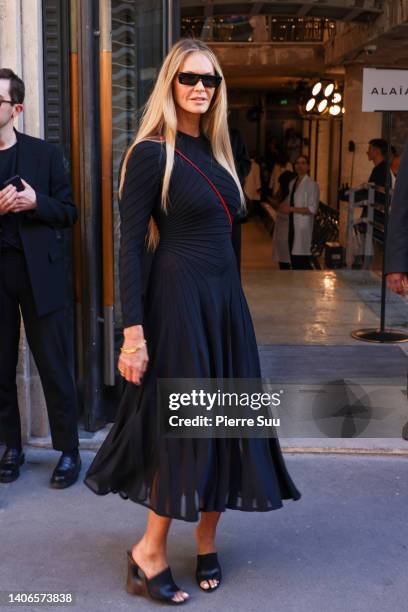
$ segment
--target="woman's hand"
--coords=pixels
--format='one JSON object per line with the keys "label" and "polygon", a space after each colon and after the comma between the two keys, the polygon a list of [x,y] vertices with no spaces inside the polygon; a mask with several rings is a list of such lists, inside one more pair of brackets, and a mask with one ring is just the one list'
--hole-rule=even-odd
{"label": "woman's hand", "polygon": [[[123,377],[129,382],[136,384],[140,384],[143,375],[147,368],[149,359],[146,344],[145,344],[134,353],[127,353],[121,352],[118,363],[118,369]],[[132,349],[136,346],[141,344],[144,340],[143,329],[141,325],[125,328],[123,349]]]}
{"label": "woman's hand", "polygon": [[386,275],[387,288],[396,293],[400,295],[404,295],[407,291],[408,287],[408,275],[404,273],[390,273]]}
{"label": "woman's hand", "polygon": [[291,214],[289,213],[293,212],[293,207],[286,203],[282,203],[284,204],[281,204],[278,210],[279,213],[286,214]]}

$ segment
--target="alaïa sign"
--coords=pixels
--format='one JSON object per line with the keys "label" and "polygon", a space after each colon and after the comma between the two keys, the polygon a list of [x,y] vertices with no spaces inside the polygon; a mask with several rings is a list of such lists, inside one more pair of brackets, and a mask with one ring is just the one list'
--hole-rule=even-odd
{"label": "ala\u00efa sign", "polygon": [[365,68],[363,74],[363,112],[384,111],[408,111],[408,70],[380,69]]}

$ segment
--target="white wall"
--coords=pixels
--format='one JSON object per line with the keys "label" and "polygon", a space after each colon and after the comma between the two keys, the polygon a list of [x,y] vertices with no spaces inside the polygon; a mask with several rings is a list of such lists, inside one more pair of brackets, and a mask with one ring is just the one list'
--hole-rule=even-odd
{"label": "white wall", "polygon": [[42,137],[44,133],[43,100],[43,82],[42,21],[41,0],[0,0],[0,66],[4,68],[10,68],[24,80],[26,89],[25,111],[20,118],[17,128],[35,136]]}
{"label": "white wall", "polygon": [[[343,120],[343,139],[342,172],[341,183],[351,183],[355,186],[367,181],[373,167],[372,163],[368,159],[366,153],[370,138],[382,138],[382,113],[362,113],[362,97],[363,65],[352,65],[346,67],[344,101],[346,111]],[[348,143],[352,139],[355,143],[356,147],[353,166],[353,155],[348,150]]]}

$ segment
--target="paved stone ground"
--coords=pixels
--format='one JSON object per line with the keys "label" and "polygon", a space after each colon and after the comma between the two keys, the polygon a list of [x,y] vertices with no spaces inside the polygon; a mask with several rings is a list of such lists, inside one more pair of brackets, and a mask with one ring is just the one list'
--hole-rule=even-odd
{"label": "paved stone ground", "polygon": [[[175,578],[181,586],[190,592],[192,598],[183,609],[201,610],[274,612],[401,612],[408,607],[408,527],[407,518],[408,496],[408,466],[406,457],[387,456],[288,454],[286,459],[288,467],[302,495],[301,501],[284,501],[284,507],[275,511],[256,514],[227,510],[220,523],[218,548],[225,575],[222,588],[210,595],[200,592],[193,579],[194,561],[193,523],[173,521],[169,539],[169,559]],[[54,491],[48,487],[48,481],[58,455],[51,450],[28,447],[27,459],[19,480],[9,485],[0,485],[0,542],[2,562],[0,566],[0,591],[73,591],[77,604],[72,608],[81,612],[160,609],[165,607],[143,598],[129,596],[124,589],[126,563],[125,550],[143,534],[146,508],[112,495],[97,497],[80,482],[65,491]],[[93,452],[84,450],[82,477],[93,456]],[[19,610],[41,610],[35,606],[18,606]]]}

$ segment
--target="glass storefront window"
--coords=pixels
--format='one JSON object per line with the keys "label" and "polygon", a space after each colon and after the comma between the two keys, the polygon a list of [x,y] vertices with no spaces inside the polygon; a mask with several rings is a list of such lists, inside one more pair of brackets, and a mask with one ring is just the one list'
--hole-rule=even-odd
{"label": "glass storefront window", "polygon": [[115,280],[116,326],[121,327],[121,320],[117,265],[119,245],[119,213],[117,200],[120,160],[135,135],[141,111],[150,93],[163,57],[163,0],[112,0],[112,106],[113,170],[114,219],[115,265]]}
{"label": "glass storefront window", "polygon": [[297,18],[279,17],[273,17],[269,15],[259,15],[255,17],[250,15],[224,15],[207,17],[184,14],[181,18],[181,36],[186,37],[193,36],[209,42],[233,43],[238,42],[274,42],[287,43],[322,42],[326,39],[335,36],[335,22],[328,19],[312,17]]}

